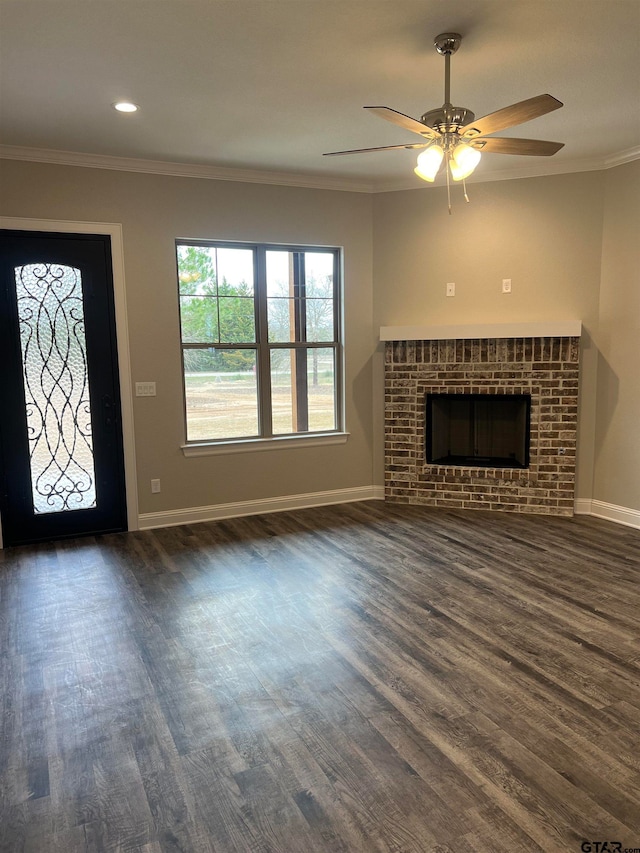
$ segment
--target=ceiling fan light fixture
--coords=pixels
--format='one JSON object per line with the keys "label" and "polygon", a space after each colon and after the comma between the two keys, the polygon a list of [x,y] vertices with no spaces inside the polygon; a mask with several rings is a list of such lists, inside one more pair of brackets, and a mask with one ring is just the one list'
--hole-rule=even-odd
{"label": "ceiling fan light fixture", "polygon": [[464,180],[473,173],[481,158],[480,149],[489,153],[537,156],[551,156],[564,147],[562,143],[531,139],[492,136],[495,132],[527,122],[547,114],[563,106],[562,102],[548,94],[542,94],[497,110],[476,120],[474,112],[465,107],[453,106],[450,95],[450,73],[451,57],[459,49],[462,37],[459,33],[447,32],[435,37],[434,44],[436,51],[445,59],[444,102],[442,107],[425,111],[419,120],[386,106],[365,106],[366,110],[395,125],[420,136],[421,143],[391,145],[352,150],[329,152],[329,155],[361,154],[374,151],[425,148],[418,158],[414,172],[419,178],[430,183],[434,183],[444,158],[447,190],[449,195],[450,178],[457,182]]}
{"label": "ceiling fan light fixture", "polygon": [[464,143],[458,143],[453,150],[449,163],[451,174],[454,181],[459,181],[464,179],[471,175],[481,159],[481,152]]}
{"label": "ceiling fan light fixture", "polygon": [[422,179],[428,182],[434,182],[436,176],[440,168],[444,154],[443,148],[438,144],[433,144],[420,154],[417,159],[417,164],[414,170],[415,174]]}

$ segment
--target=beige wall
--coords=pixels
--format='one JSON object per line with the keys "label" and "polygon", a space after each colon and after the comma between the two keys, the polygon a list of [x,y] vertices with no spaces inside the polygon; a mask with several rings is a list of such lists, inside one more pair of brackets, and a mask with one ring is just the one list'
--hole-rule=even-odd
{"label": "beige wall", "polygon": [[[23,162],[0,162],[1,214],[6,216],[122,223],[123,229],[125,270],[133,381],[156,380],[158,397],[134,399],[134,411],[140,512],[144,513],[372,485],[372,353],[373,349],[372,306],[371,196],[361,194],[161,176]],[[186,459],[179,448],[184,439],[174,240],[177,236],[344,246],[346,351],[346,419],[350,438],[345,445],[289,449]],[[161,478],[162,493],[151,496],[149,479]]]}
{"label": "beige wall", "polygon": [[[583,322],[586,332],[582,341],[580,418],[578,441],[577,497],[591,497],[597,356],[591,337],[597,332],[603,207],[603,173],[590,172],[575,174],[468,185],[470,204],[464,202],[460,186],[452,187],[453,214],[447,215],[446,188],[426,187],[420,190],[379,194],[374,198],[374,325],[384,325],[516,322],[577,319]],[[512,293],[501,293],[502,278],[512,278]],[[446,282],[456,283],[456,297],[445,297]],[[375,417],[381,419],[381,407],[378,399]]]}
{"label": "beige wall", "polygon": [[600,325],[597,341],[599,351],[593,499],[640,512],[640,160],[605,172],[605,196],[600,305]]}
{"label": "beige wall", "polygon": [[[464,204],[460,188],[455,186],[453,215],[447,216],[445,188],[433,188],[372,195],[158,176],[0,160],[0,213],[7,216],[123,223],[133,380],[157,380],[159,396],[134,400],[140,507],[142,513],[383,484],[383,362],[378,337],[379,325],[580,319],[585,327],[582,350],[577,496],[640,510],[640,445],[635,437],[640,416],[637,373],[640,308],[638,231],[640,224],[640,161],[608,171],[469,185],[471,204]],[[185,459],[180,449],[183,433],[174,243],[176,236],[340,245],[345,247],[346,390],[348,441],[346,445]],[[162,478],[162,494],[153,497],[148,489],[151,477]],[[502,278],[512,278],[512,294],[501,294]],[[447,281],[456,282],[456,297],[443,295]]]}

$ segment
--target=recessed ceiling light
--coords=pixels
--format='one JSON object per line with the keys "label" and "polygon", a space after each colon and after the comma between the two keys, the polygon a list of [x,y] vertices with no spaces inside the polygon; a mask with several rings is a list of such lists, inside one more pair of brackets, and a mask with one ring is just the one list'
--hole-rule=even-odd
{"label": "recessed ceiling light", "polygon": [[122,101],[113,104],[114,108],[118,111],[126,113],[132,113],[138,111],[139,107],[137,105],[130,102]]}

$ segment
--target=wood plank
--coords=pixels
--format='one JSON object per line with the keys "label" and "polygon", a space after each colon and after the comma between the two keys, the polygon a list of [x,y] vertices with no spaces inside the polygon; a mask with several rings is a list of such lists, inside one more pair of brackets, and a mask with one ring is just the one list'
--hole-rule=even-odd
{"label": "wood plank", "polygon": [[583,840],[615,838],[629,848],[640,844],[640,629],[640,532],[598,520],[465,512],[370,502],[10,549],[0,552],[0,849],[10,851],[110,851],[216,853],[273,851],[321,853],[437,853],[578,850]]}

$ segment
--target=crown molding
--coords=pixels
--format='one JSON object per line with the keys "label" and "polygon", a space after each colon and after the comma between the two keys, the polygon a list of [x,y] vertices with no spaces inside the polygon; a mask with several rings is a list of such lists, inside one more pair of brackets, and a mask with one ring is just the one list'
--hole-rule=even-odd
{"label": "crown molding", "polygon": [[605,158],[605,168],[608,169],[640,159],[640,145],[620,152],[609,157]]}
{"label": "crown molding", "polygon": [[0,159],[5,159],[71,166],[75,166],[169,176],[288,186],[295,187],[369,193],[374,191],[372,184],[352,179],[233,168],[201,164],[189,164],[77,152],[6,145],[0,145]]}
{"label": "crown molding", "polygon": [[[190,164],[76,152],[5,145],[0,145],[0,159],[4,159],[103,169],[170,176],[287,186],[305,188],[355,192],[372,194],[444,186],[445,182],[441,175],[434,184],[427,184],[411,174],[401,180],[365,182],[352,179],[233,168],[201,164]],[[509,170],[481,169],[474,173],[471,184],[592,171],[602,171],[640,159],[640,145],[606,157],[551,162],[547,159],[533,163],[519,163],[517,167]]]}
{"label": "crown molding", "polygon": [[[517,168],[506,170],[477,170],[468,182],[469,187],[478,183],[502,181],[538,177],[542,177],[591,171],[602,171],[640,158],[640,148],[626,151],[608,158],[589,158],[580,160],[538,163],[529,165],[525,163],[519,164]],[[446,187],[445,177],[441,174],[432,185],[408,175],[406,180],[399,182],[376,182],[374,192],[388,192],[415,189],[427,189],[431,187]]]}

